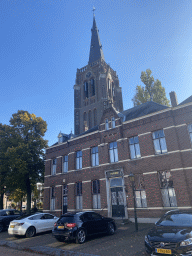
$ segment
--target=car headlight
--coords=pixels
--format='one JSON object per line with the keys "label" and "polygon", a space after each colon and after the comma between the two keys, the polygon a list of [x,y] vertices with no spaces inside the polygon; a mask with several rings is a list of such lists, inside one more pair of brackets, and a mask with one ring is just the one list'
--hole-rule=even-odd
{"label": "car headlight", "polygon": [[145,236],[145,240],[148,244],[149,242],[149,240],[146,234]]}
{"label": "car headlight", "polygon": [[25,223],[19,223],[15,226],[21,226]]}
{"label": "car headlight", "polygon": [[192,238],[188,238],[190,239],[185,240],[180,243],[180,246],[186,246],[192,244]]}

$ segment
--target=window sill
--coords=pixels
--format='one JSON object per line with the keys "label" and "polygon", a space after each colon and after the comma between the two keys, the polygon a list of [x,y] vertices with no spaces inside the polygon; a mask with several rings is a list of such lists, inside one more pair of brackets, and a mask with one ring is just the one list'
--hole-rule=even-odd
{"label": "window sill", "polygon": [[137,158],[130,159],[130,161],[134,161],[141,160],[143,158],[141,157]]}
{"label": "window sill", "polygon": [[111,162],[108,164],[115,164],[119,162],[119,161],[115,162]]}
{"label": "window sill", "polygon": [[164,153],[159,154],[155,153],[154,156],[158,156],[167,155],[170,153],[166,152]]}

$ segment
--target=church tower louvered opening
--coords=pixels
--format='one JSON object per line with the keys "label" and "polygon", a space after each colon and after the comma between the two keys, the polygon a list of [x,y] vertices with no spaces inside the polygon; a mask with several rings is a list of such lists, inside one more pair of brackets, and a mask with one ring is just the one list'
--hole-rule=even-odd
{"label": "church tower louvered opening", "polygon": [[81,133],[98,125],[105,109],[111,106],[113,106],[116,111],[119,112],[123,111],[122,91],[119,85],[119,80],[117,75],[115,71],[105,61],[104,55],[102,47],[99,36],[99,32],[96,23],[95,14],[93,17],[93,25],[91,31],[91,43],[90,48],[88,65],[84,66],[83,68],[77,69],[76,78],[76,83],[74,86],[74,127],[75,135],[81,134]]}

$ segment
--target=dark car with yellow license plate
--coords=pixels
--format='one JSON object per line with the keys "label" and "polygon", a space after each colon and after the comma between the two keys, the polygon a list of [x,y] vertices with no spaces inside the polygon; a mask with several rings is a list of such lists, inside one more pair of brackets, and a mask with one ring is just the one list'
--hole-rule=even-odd
{"label": "dark car with yellow license plate", "polygon": [[173,210],[166,213],[155,225],[149,232],[145,237],[145,248],[147,253],[152,256],[155,255],[159,255],[186,256],[192,255],[192,210]]}
{"label": "dark car with yellow license plate", "polygon": [[67,213],[61,216],[57,222],[56,222],[52,231],[52,235],[59,241],[70,240],[76,240],[76,243],[80,243],[81,244],[85,242],[87,236],[88,236],[101,233],[107,233],[110,235],[114,234],[116,227],[115,222],[112,218],[108,218],[104,217],[99,214],[92,211],[87,211],[85,212],[84,212]]}
{"label": "dark car with yellow license plate", "polygon": [[17,210],[13,209],[2,209],[4,210],[0,210],[0,232],[2,232],[4,230],[8,228],[10,222],[15,219],[21,216],[22,214],[23,216],[23,213]]}

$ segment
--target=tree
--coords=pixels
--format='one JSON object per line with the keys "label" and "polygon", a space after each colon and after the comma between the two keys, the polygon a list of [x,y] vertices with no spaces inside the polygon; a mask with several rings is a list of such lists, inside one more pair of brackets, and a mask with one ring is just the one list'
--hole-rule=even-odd
{"label": "tree", "polygon": [[47,145],[47,141],[43,139],[43,137],[47,129],[47,125],[45,121],[40,117],[36,117],[34,114],[30,114],[26,111],[21,110],[14,114],[10,120],[10,126],[14,133],[14,138],[16,138],[16,146],[13,142],[11,145],[13,145],[6,150],[6,156],[9,160],[9,170],[8,174],[6,178],[6,186],[10,188],[13,191],[19,188],[23,193],[27,194],[27,213],[29,213],[31,209],[31,193],[33,188],[37,182],[43,180],[44,168],[44,150]]}
{"label": "tree", "polygon": [[16,203],[20,203],[20,211],[22,211],[22,206],[23,198],[24,198],[26,194],[22,191],[20,190],[22,189],[17,188],[15,191],[10,194],[9,199],[14,201]]}
{"label": "tree", "polygon": [[10,146],[15,145],[15,141],[16,142],[13,130],[10,126],[6,125],[4,125],[0,123],[0,209],[3,209],[3,200],[4,194],[6,191],[6,178],[9,171],[9,164],[8,158],[6,155],[7,150]]}
{"label": "tree", "polygon": [[152,72],[150,69],[147,69],[146,72],[142,71],[141,74],[141,81],[144,83],[145,87],[138,85],[136,88],[136,93],[132,100],[135,106],[142,104],[148,101],[153,101],[160,104],[168,106],[170,106],[169,101],[166,96],[165,89],[166,88],[162,87],[161,83],[158,79],[156,80],[155,81],[153,76],[151,76]]}

